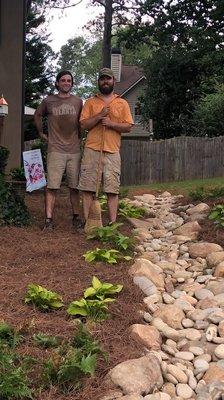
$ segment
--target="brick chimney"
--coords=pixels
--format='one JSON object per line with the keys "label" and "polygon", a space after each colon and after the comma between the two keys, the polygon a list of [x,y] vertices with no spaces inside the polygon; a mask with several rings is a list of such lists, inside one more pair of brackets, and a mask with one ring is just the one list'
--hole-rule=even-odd
{"label": "brick chimney", "polygon": [[117,82],[120,82],[121,76],[122,58],[120,49],[116,48],[112,48],[111,51],[111,68],[114,73],[115,78]]}

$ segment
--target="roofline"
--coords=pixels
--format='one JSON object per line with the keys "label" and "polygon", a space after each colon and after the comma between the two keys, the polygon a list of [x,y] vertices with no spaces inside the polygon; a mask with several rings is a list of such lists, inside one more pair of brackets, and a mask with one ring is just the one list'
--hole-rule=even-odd
{"label": "roofline", "polygon": [[120,96],[123,96],[124,95],[139,83],[141,80],[146,79],[146,78],[144,75],[141,77],[134,83],[120,94]]}

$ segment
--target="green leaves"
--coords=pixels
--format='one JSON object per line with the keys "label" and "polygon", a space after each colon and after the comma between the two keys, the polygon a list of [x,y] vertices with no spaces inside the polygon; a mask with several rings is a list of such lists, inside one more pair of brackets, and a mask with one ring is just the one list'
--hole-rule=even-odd
{"label": "green leaves", "polygon": [[115,223],[108,226],[96,228],[95,227],[87,237],[87,239],[97,239],[104,243],[113,243],[119,251],[120,250],[126,250],[132,246],[133,242],[132,238],[129,237],[124,235],[118,231],[118,228],[124,224],[121,223]]}
{"label": "green leaves", "polygon": [[39,332],[39,333],[33,335],[33,338],[36,344],[37,345],[41,347],[46,348],[56,347],[59,345],[59,341],[57,337],[47,335],[43,333]]}
{"label": "green leaves", "polygon": [[76,316],[81,316],[85,317],[88,316],[96,320],[101,320],[107,318],[108,303],[114,302],[116,300],[108,296],[121,292],[123,286],[119,284],[115,285],[111,284],[112,283],[101,282],[95,275],[92,279],[92,286],[88,288],[84,291],[84,298],[80,299],[81,300],[74,301],[70,304],[67,311],[69,315]]}
{"label": "green leaves", "polygon": [[121,200],[120,202],[119,200],[118,215],[120,215],[126,217],[139,218],[145,215],[146,213],[146,212],[145,208],[141,207],[137,207],[123,200]]}
{"label": "green leaves", "polygon": [[223,205],[219,204],[221,205],[216,205],[211,211],[208,218],[212,220],[214,220],[214,222],[217,226],[218,227],[224,227],[224,205]]}
{"label": "green leaves", "polygon": [[96,261],[103,261],[109,264],[113,264],[117,263],[119,251],[114,249],[110,249],[110,250],[96,248],[95,250],[90,250],[88,251],[83,255],[85,259],[85,261],[89,262]]}
{"label": "green leaves", "polygon": [[44,311],[52,309],[58,309],[62,307],[63,305],[62,297],[55,292],[50,291],[43,287],[39,285],[31,284],[29,284],[27,294],[25,298],[25,303],[32,303],[42,310]]}
{"label": "green leaves", "polygon": [[100,300],[104,300],[107,295],[112,295],[118,293],[123,289],[123,285],[114,285],[110,283],[102,282],[97,278],[94,276],[92,280],[92,286],[88,288],[84,291],[84,298],[95,298]]}

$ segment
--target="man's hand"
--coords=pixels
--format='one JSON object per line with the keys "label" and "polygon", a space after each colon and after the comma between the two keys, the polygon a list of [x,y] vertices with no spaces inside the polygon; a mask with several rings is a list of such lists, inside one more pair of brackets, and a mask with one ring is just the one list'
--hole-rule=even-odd
{"label": "man's hand", "polygon": [[99,114],[100,118],[101,119],[102,119],[108,115],[109,113],[109,107],[103,107],[103,108]]}
{"label": "man's hand", "polygon": [[114,123],[111,121],[109,117],[105,116],[104,118],[103,116],[101,123],[102,121],[102,125],[106,127],[110,127],[113,128]]}

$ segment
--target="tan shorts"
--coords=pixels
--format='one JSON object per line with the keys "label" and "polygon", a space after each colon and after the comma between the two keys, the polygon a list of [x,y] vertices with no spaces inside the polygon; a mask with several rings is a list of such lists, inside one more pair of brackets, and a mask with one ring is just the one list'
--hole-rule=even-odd
{"label": "tan shorts", "polygon": [[[119,194],[120,178],[120,171],[121,163],[120,156],[119,152],[113,153],[103,152],[102,159],[100,175],[100,180],[101,182],[103,177],[103,192],[107,193]],[[100,152],[93,150],[89,148],[85,148],[81,164],[80,176],[79,181],[78,190],[85,191],[96,192],[97,180],[97,171],[99,163],[100,156]]]}
{"label": "tan shorts", "polygon": [[55,152],[49,152],[47,158],[47,188],[52,189],[59,189],[61,184],[63,174],[66,172],[67,185],[71,188],[77,188],[80,167],[81,153],[70,154]]}

